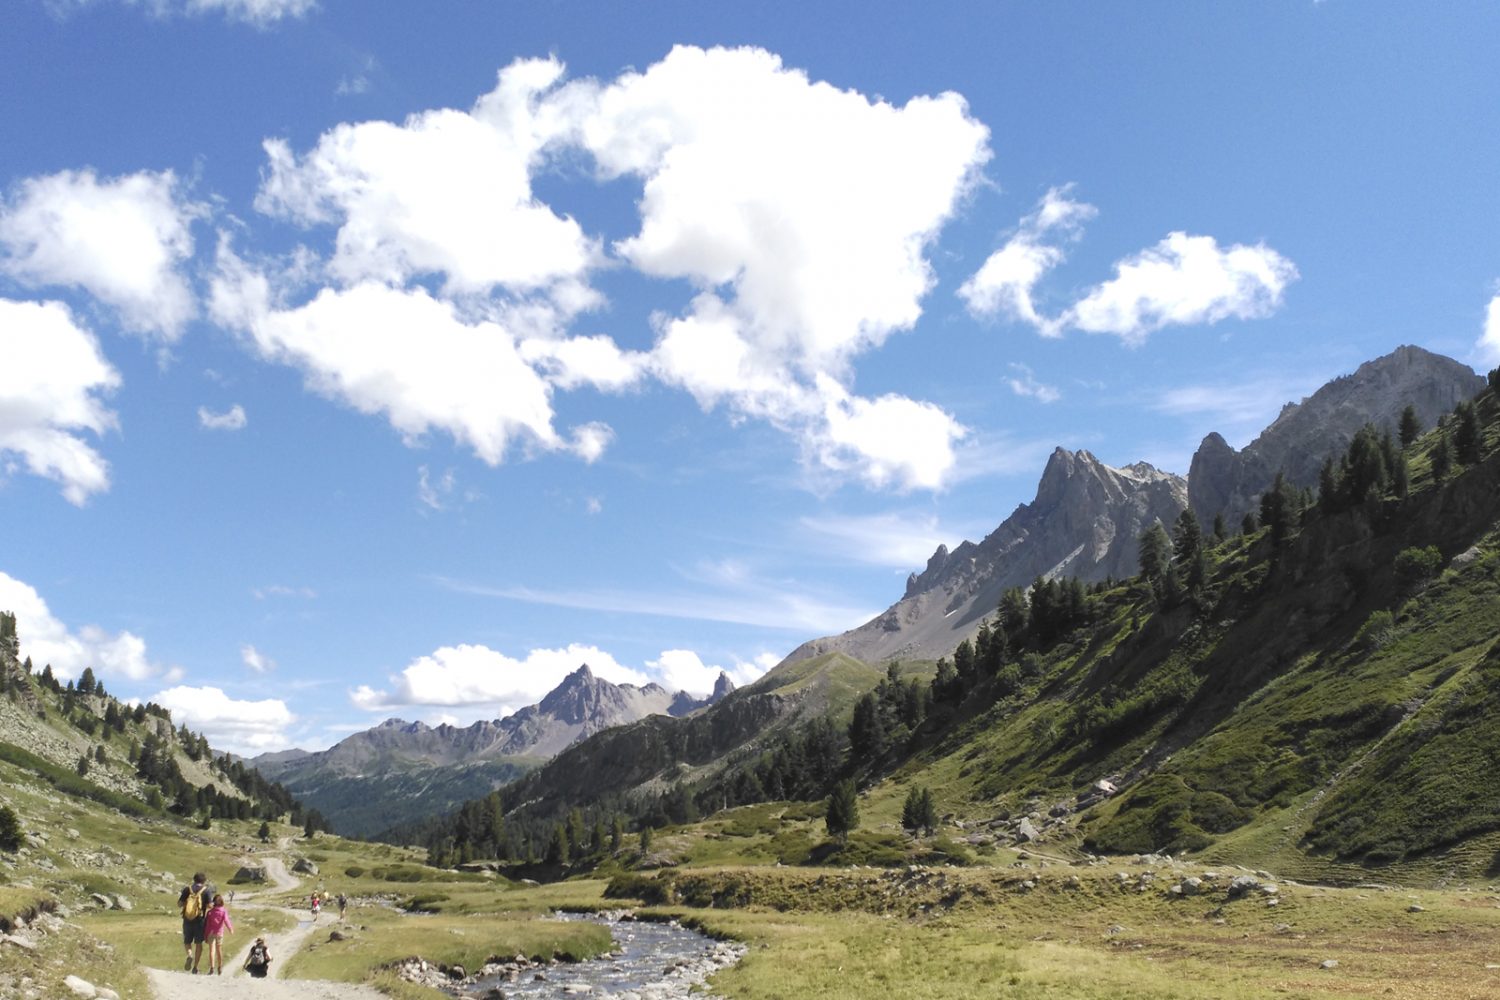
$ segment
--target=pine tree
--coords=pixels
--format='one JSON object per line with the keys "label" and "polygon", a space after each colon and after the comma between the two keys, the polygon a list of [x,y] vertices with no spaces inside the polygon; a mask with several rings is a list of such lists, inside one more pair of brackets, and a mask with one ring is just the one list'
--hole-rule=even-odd
{"label": "pine tree", "polygon": [[1457,419],[1454,437],[1454,442],[1457,460],[1464,464],[1474,464],[1480,460],[1480,435],[1476,411],[1472,402],[1465,401],[1456,407],[1455,414]]}
{"label": "pine tree", "polygon": [[1439,430],[1433,449],[1431,459],[1431,466],[1435,482],[1441,482],[1446,479],[1451,469],[1452,455],[1446,432]]}
{"label": "pine tree", "polygon": [[13,854],[19,850],[23,842],[23,833],[18,814],[9,806],[0,806],[0,850]]}
{"label": "pine tree", "polygon": [[1215,515],[1212,532],[1216,544],[1221,544],[1227,539],[1228,535],[1223,513],[1221,512]]}
{"label": "pine tree", "polygon": [[842,843],[847,840],[848,834],[858,826],[859,821],[856,786],[852,779],[845,779],[836,784],[828,800],[825,825],[829,834]]}
{"label": "pine tree", "polygon": [[640,850],[643,855],[649,853],[653,838],[653,830],[651,826],[647,825],[642,828],[640,835]]}
{"label": "pine tree", "polygon": [[257,833],[258,839],[263,843],[269,843],[271,839],[271,830],[268,821],[263,821]]}
{"label": "pine tree", "polygon": [[1404,409],[1400,417],[1399,430],[1399,439],[1403,449],[1409,447],[1421,433],[1421,428],[1414,405],[1408,404]]}
{"label": "pine tree", "polygon": [[1140,551],[1139,556],[1140,574],[1143,579],[1154,585],[1163,577],[1169,566],[1170,541],[1160,522],[1156,520],[1139,538]]}

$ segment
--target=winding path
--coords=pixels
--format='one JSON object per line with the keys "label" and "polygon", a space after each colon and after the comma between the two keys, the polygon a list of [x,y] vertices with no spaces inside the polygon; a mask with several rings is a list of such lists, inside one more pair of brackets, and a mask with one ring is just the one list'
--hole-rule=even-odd
{"label": "winding path", "polygon": [[302,947],[318,925],[299,910],[247,902],[263,892],[289,891],[298,887],[300,881],[288,872],[280,858],[264,857],[269,884],[265,888],[237,894],[236,904],[251,908],[276,909],[296,917],[297,925],[291,930],[266,936],[268,949],[274,958],[269,979],[257,980],[245,974],[242,967],[253,940],[247,940],[225,964],[226,974],[209,978],[177,970],[146,969],[156,1000],[202,1000],[208,987],[215,1000],[238,1000],[242,998],[260,1000],[388,1000],[384,995],[367,986],[316,980],[296,980],[279,978],[288,959]]}

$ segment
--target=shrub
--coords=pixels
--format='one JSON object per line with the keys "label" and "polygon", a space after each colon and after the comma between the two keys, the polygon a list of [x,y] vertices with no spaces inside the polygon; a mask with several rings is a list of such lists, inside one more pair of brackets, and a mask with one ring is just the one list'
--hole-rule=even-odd
{"label": "shrub", "polygon": [[1389,610],[1379,610],[1372,613],[1355,635],[1354,644],[1356,648],[1373,651],[1382,648],[1390,643],[1394,637],[1394,616]]}
{"label": "shrub", "polygon": [[366,873],[366,869],[360,866],[351,866],[345,869],[345,876],[351,878],[360,878]]}
{"label": "shrub", "polygon": [[1416,587],[1435,577],[1441,568],[1442,560],[1441,554],[1435,546],[1428,546],[1424,548],[1413,547],[1402,550],[1396,557],[1393,564],[1396,575],[1403,587]]}

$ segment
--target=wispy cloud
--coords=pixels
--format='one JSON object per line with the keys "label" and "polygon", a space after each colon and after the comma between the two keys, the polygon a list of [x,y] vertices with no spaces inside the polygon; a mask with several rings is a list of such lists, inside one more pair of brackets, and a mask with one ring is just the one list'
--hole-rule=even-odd
{"label": "wispy cloud", "polygon": [[313,599],[317,597],[316,591],[306,586],[291,586],[280,584],[273,584],[268,586],[252,588],[251,594],[258,600],[264,600],[270,598],[290,598]]}
{"label": "wispy cloud", "polygon": [[241,647],[241,655],[242,661],[247,668],[257,674],[262,674],[275,669],[276,665],[274,660],[262,653],[254,646],[249,643]]}
{"label": "wispy cloud", "polygon": [[[636,590],[608,589],[549,590],[517,586],[496,587],[443,577],[434,578],[436,583],[456,592],[526,603],[604,612],[656,616],[676,619],[712,621],[771,628],[799,634],[829,634],[849,629],[871,619],[878,609],[833,603],[795,584],[754,579],[745,571],[736,571],[732,564],[705,564],[683,575],[700,586],[673,592],[646,593]],[[704,585],[719,588],[719,593],[705,593]]]}
{"label": "wispy cloud", "polygon": [[959,532],[943,529],[936,516],[929,513],[889,512],[880,514],[844,517],[807,517],[800,520],[800,526],[812,539],[812,544],[824,552],[855,563],[904,569],[923,566],[939,544],[953,545],[963,536]]}
{"label": "wispy cloud", "polygon": [[1216,430],[1238,448],[1273,420],[1286,403],[1300,401],[1328,380],[1327,373],[1304,372],[1300,374],[1269,373],[1231,382],[1190,385],[1167,390],[1148,405],[1158,412],[1197,419],[1207,425],[1202,431]]}
{"label": "wispy cloud", "polygon": [[1056,387],[1039,382],[1030,368],[1024,364],[1013,362],[1008,365],[1015,374],[1005,380],[1013,393],[1022,397],[1035,399],[1043,403],[1052,403],[1061,399],[1061,392]]}
{"label": "wispy cloud", "polygon": [[215,430],[238,431],[247,426],[247,415],[241,405],[235,404],[228,410],[222,413],[216,413],[205,407],[199,407],[197,412],[201,428],[208,430]]}

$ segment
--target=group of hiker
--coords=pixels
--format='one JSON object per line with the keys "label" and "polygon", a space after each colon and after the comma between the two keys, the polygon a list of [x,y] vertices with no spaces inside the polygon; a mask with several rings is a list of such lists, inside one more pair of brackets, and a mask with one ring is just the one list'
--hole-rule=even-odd
{"label": "group of hiker", "polygon": [[[223,937],[234,930],[225,899],[208,883],[205,873],[199,872],[193,875],[192,883],[181,890],[178,905],[182,920],[182,931],[185,954],[183,970],[198,975],[205,945],[208,950],[208,974],[223,975]],[[266,978],[272,960],[264,938],[258,936],[249,950],[243,968],[253,978]],[[316,890],[311,897],[312,918],[317,919],[326,894]],[[341,892],[336,896],[340,919],[344,918],[348,900]]]}
{"label": "group of hiker", "polygon": [[[183,942],[185,951],[184,970],[196,974],[204,970],[200,969],[205,943],[208,950],[208,974],[223,975],[223,937],[234,929],[225,900],[207,881],[206,875],[200,872],[194,874],[192,883],[181,890],[178,904],[182,919]],[[252,977],[262,978],[266,976],[271,959],[263,937],[258,937],[248,953],[244,968]]]}
{"label": "group of hiker", "polygon": [[[328,893],[322,890],[315,890],[310,897],[310,909],[312,917],[315,921],[320,914],[323,905],[331,899]],[[336,897],[339,919],[344,920],[348,901],[344,894],[340,893]]]}

